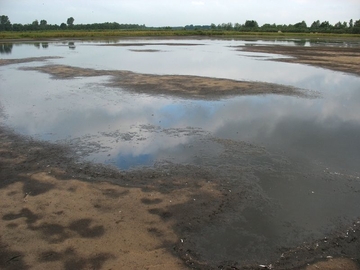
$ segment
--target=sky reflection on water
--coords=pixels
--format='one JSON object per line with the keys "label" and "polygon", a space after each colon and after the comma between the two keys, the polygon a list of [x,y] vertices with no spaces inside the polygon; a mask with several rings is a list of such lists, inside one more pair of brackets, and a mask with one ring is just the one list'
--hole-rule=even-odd
{"label": "sky reflection on water", "polygon": [[[314,99],[269,95],[232,97],[214,101],[204,101],[134,94],[118,89],[105,87],[101,83],[106,81],[109,77],[79,78],[71,80],[51,80],[48,75],[35,72],[16,70],[20,66],[44,65],[38,62],[2,67],[1,84],[2,103],[9,117],[5,122],[19,132],[52,141],[85,137],[100,143],[103,147],[102,151],[95,151],[88,158],[97,162],[111,162],[124,169],[139,165],[152,165],[166,149],[167,157],[176,161],[177,154],[173,157],[168,153],[170,149],[207,135],[260,144],[279,151],[285,151],[299,155],[305,154],[331,163],[355,169],[355,165],[359,160],[359,155],[355,149],[360,149],[358,137],[360,133],[360,109],[358,105],[360,101],[360,81],[358,77],[309,66],[268,61],[245,52],[237,51],[232,47],[247,43],[243,41],[225,40],[166,40],[173,45],[169,46],[162,41],[131,41],[132,46],[97,46],[103,43],[79,42],[74,50],[67,49],[68,43],[47,43],[46,46],[26,44],[14,46],[11,54],[6,54],[4,58],[16,58],[46,56],[60,56],[65,58],[48,60],[47,63],[63,64],[98,69],[119,69],[145,73],[197,75],[244,80],[254,80],[286,84],[318,92],[322,97]],[[168,128],[185,128],[192,127],[203,131],[185,136],[180,131],[176,136],[163,132]],[[111,136],[102,136],[104,131],[118,134],[135,133],[139,136],[124,141],[121,136],[114,141]],[[156,133],[140,127],[146,125],[159,129]],[[134,49],[155,49],[161,52],[130,51]],[[174,46],[174,43],[184,44],[191,43],[197,46]],[[154,43],[154,45],[136,46],[142,42]],[[268,58],[272,55],[260,54]],[[259,44],[271,43],[258,41]],[[130,162],[124,163],[125,158]]]}

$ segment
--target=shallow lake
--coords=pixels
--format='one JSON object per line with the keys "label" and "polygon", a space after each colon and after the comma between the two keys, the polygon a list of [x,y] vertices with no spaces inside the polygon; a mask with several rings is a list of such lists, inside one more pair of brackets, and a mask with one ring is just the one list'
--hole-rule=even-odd
{"label": "shallow lake", "polygon": [[[228,223],[219,225],[220,229],[206,228],[198,237],[198,246],[206,260],[216,260],[225,254],[231,259],[239,259],[239,254],[265,257],[268,251],[277,247],[296,245],[314,237],[323,237],[331,230],[360,216],[359,208],[360,198],[360,77],[311,66],[271,61],[279,56],[241,51],[236,46],[250,45],[316,46],[310,42],[265,40],[169,39],[121,39],[123,40],[22,43],[2,45],[0,58],[7,59],[50,56],[62,57],[45,61],[0,66],[0,103],[3,123],[17,132],[41,140],[72,145],[77,153],[87,160],[112,165],[124,170],[167,163],[196,165],[214,170],[233,186],[247,185],[252,190],[255,200],[237,216],[233,214]],[[19,67],[41,66],[55,64],[102,70],[126,70],[140,73],[163,75],[189,75],[266,82],[292,86],[317,95],[310,98],[269,94],[265,95],[230,96],[206,100],[166,95],[141,94],[104,85],[110,78],[106,76],[56,80],[47,74],[34,71],[19,70]],[[238,168],[250,168],[245,180]],[[264,247],[254,249],[248,248],[250,243]],[[330,46],[346,46],[345,42]]]}

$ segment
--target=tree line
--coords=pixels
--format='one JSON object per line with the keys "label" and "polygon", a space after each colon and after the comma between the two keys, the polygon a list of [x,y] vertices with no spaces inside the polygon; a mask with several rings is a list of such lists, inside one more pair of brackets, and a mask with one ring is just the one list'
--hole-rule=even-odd
{"label": "tree line", "polygon": [[360,34],[360,20],[355,21],[352,19],[347,22],[340,22],[340,21],[333,25],[326,21],[321,22],[318,20],[309,25],[304,21],[293,24],[269,24],[267,23],[261,26],[254,20],[246,20],[244,24],[236,23],[223,23],[217,25],[213,23],[209,25],[187,25],[184,27],[146,27],[145,25],[133,24],[120,24],[116,22],[111,22],[87,24],[74,24],[75,19],[71,17],[59,25],[55,24],[48,24],[46,20],[35,20],[29,24],[22,24],[16,23],[12,24],[8,16],[2,15],[0,18],[0,31],[30,31],[53,30],[134,30],[158,29],[181,30],[219,30],[223,31],[262,32],[284,32],[307,33],[315,32],[324,33],[349,33]]}
{"label": "tree line", "polygon": [[269,24],[267,23],[260,26],[258,24],[255,20],[246,20],[244,24],[236,23],[234,24],[230,22],[228,23],[205,25],[189,25],[185,26],[185,29],[192,30],[222,30],[229,31],[258,32],[283,32],[306,33],[316,32],[323,33],[349,33],[360,34],[360,19],[354,22],[352,18],[349,22],[340,22],[340,21],[333,25],[326,21],[321,22],[318,20],[313,22],[309,27],[305,21],[294,24]]}
{"label": "tree line", "polygon": [[11,24],[9,17],[3,14],[0,18],[0,31],[33,31],[56,30],[96,30],[125,29],[123,30],[130,29],[146,29],[145,25],[131,24],[120,24],[116,22],[95,23],[91,24],[74,24],[75,19],[72,17],[68,18],[66,22],[61,23],[60,25],[56,24],[48,24],[46,20],[35,20],[29,24],[21,24],[17,23]]}

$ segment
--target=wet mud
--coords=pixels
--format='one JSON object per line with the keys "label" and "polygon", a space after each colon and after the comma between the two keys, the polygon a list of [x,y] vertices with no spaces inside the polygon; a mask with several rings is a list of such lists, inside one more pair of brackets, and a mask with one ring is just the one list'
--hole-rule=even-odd
{"label": "wet mud", "polygon": [[[163,163],[152,168],[129,171],[120,171],[107,166],[88,163],[80,163],[70,147],[40,142],[13,134],[10,130],[0,128],[0,155],[1,231],[5,232],[1,238],[0,252],[1,256],[0,265],[2,269],[89,269],[108,269],[112,268],[155,269],[261,269],[260,265],[276,269],[304,269],[315,262],[316,269],[330,269],[329,265],[346,265],[348,269],[359,269],[359,221],[336,229],[324,239],[316,239],[292,248],[273,246],[266,248],[270,244],[262,241],[247,244],[245,248],[258,249],[258,256],[247,258],[247,250],[237,250],[238,255],[216,248],[216,242],[210,243],[206,242],[212,231],[232,223],[234,214],[239,212],[251,219],[251,214],[245,209],[252,209],[261,216],[261,205],[266,202],[265,193],[254,186],[254,171],[264,172],[275,169],[272,165],[261,164],[257,160],[269,159],[280,169],[290,165],[283,158],[270,154],[263,148],[244,143],[212,138],[208,138],[222,145],[224,151],[218,160],[211,160],[200,166]],[[240,182],[232,182],[234,174],[242,174]],[[266,221],[257,229],[249,231],[268,230]],[[222,168],[221,159],[226,159],[227,168]],[[238,237],[236,232],[233,239]]]}
{"label": "wet mud", "polygon": [[78,77],[104,76],[109,75],[111,79],[107,86],[124,88],[126,90],[133,91],[139,93],[162,95],[169,95],[194,98],[199,99],[210,99],[217,98],[222,96],[239,95],[279,94],[284,95],[293,95],[301,97],[314,97],[316,94],[309,91],[298,89],[294,87],[262,82],[241,81],[195,76],[173,75],[159,75],[143,74],[126,71],[98,70],[60,65],[46,65],[38,67],[25,67],[20,69],[25,70],[34,70],[49,74],[55,79],[66,79]]}
{"label": "wet mud", "polygon": [[249,45],[247,46],[241,46],[239,50],[251,52],[269,53],[290,56],[293,58],[276,58],[270,60],[293,63],[307,64],[332,70],[360,75],[360,47],[340,47],[318,46],[309,47],[293,46],[253,46]]}
{"label": "wet mud", "polygon": [[51,56],[53,57],[33,57],[29,58],[13,59],[0,59],[0,66],[14,64],[26,63],[33,62],[41,62],[46,61],[50,59],[58,59],[62,57]]}

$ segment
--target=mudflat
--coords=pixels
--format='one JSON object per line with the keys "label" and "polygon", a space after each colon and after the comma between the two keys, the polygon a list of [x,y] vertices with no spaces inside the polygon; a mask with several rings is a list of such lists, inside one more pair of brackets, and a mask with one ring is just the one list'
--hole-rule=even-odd
{"label": "mudflat", "polygon": [[[171,95],[183,97],[202,99],[209,99],[232,95],[248,95],[271,94],[292,95],[304,97],[312,97],[317,96],[313,93],[300,89],[294,87],[271,83],[248,81],[242,81],[196,76],[174,75],[160,75],[144,74],[127,71],[118,70],[100,70],[75,67],[63,65],[46,65],[37,67],[25,67],[20,69],[25,70],[34,70],[49,74],[55,79],[69,79],[77,77],[112,76],[106,86],[119,87],[133,92],[159,95]],[[45,61],[53,57],[40,57],[38,58],[12,59],[0,60],[0,65],[24,63],[38,61]]]}
{"label": "mudflat", "polygon": [[360,47],[342,47],[320,46],[305,47],[297,46],[273,46],[243,46],[239,49],[250,52],[257,52],[291,56],[291,58],[276,58],[273,60],[284,62],[306,64],[343,72],[360,75]]}

